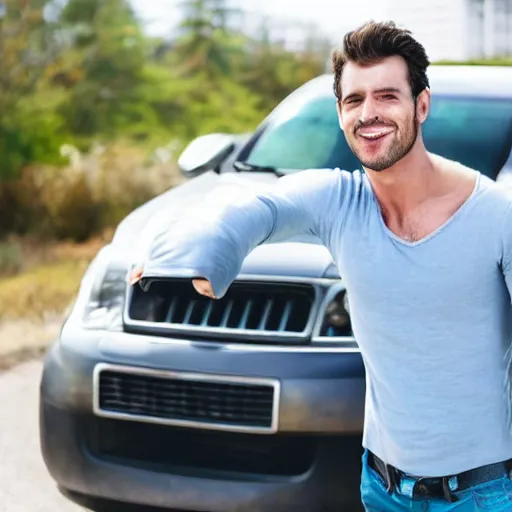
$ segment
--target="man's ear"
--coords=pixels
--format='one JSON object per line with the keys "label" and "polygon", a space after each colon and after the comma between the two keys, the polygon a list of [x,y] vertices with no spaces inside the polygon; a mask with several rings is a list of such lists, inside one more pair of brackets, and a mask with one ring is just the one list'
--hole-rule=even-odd
{"label": "man's ear", "polygon": [[422,124],[427,120],[430,111],[431,95],[430,90],[427,86],[418,96],[416,102],[416,112],[418,121]]}
{"label": "man's ear", "polygon": [[343,118],[342,111],[341,102],[342,101],[338,100],[336,102],[336,108],[338,116],[339,125],[342,131],[344,131],[343,126]]}

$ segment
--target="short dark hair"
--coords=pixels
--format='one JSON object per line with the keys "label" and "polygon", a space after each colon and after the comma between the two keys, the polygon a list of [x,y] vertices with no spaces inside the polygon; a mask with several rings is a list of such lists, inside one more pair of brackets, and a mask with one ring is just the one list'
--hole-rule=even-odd
{"label": "short dark hair", "polygon": [[401,56],[406,62],[408,69],[409,81],[413,97],[416,98],[425,88],[430,87],[426,71],[430,63],[424,47],[412,37],[410,30],[398,28],[393,21],[379,22],[371,21],[348,33],[344,37],[342,47],[335,49],[332,53],[332,64],[334,75],[334,92],[339,102],[341,98],[341,78],[344,65],[349,61],[365,65],[375,63],[387,57],[394,56]]}

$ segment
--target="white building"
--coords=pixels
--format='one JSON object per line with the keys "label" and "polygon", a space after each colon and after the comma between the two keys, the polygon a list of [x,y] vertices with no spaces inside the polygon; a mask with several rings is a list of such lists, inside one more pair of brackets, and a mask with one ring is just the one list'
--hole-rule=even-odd
{"label": "white building", "polygon": [[399,25],[410,29],[415,37],[425,46],[431,61],[442,60],[455,60],[512,55],[512,0],[387,0],[386,18],[394,21]]}

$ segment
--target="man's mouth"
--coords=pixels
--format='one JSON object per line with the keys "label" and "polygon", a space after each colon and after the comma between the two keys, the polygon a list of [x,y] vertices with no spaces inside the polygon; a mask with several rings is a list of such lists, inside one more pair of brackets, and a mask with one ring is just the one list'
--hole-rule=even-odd
{"label": "man's mouth", "polygon": [[370,140],[376,140],[381,138],[387,135],[393,131],[393,127],[363,127],[358,130],[358,135],[365,139]]}

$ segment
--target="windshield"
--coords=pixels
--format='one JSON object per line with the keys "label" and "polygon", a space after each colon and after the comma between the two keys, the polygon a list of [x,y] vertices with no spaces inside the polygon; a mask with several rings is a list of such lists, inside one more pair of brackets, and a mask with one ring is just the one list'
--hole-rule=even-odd
{"label": "windshield", "polygon": [[[324,96],[282,106],[270,120],[268,125],[260,132],[246,160],[249,164],[292,171],[316,168],[339,168],[351,171],[362,167],[351,151],[339,126],[334,98]],[[512,144],[512,102],[508,99],[474,98],[433,96],[429,118],[423,125],[424,140],[428,150],[464,164],[494,178],[505,162]]]}

